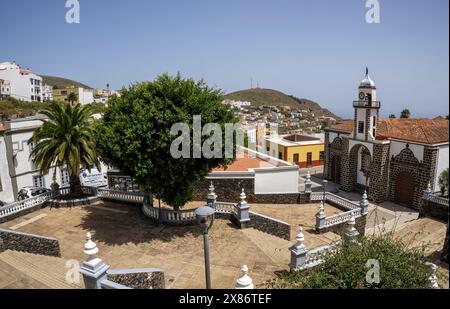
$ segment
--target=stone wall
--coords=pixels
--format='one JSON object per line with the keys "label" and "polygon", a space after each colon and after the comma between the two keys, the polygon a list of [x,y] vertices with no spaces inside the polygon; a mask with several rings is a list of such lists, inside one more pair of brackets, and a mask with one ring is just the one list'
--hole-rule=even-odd
{"label": "stone wall", "polygon": [[35,235],[18,232],[9,230],[0,229],[0,252],[7,250],[11,250],[36,254],[48,256],[60,257],[61,253],[59,243],[56,238],[46,237]]}
{"label": "stone wall", "polygon": [[269,194],[255,194],[253,203],[268,204],[305,204],[310,203],[310,193],[303,193]]}
{"label": "stone wall", "polygon": [[246,227],[255,229],[268,234],[287,240],[290,240],[291,227],[288,223],[269,217],[256,213],[250,211],[250,221],[246,225]]}
{"label": "stone wall", "polygon": [[437,203],[424,199],[423,204],[420,210],[420,215],[422,216],[426,216],[430,217],[446,222],[448,222],[449,216],[449,205],[444,205]]}
{"label": "stone wall", "polygon": [[389,160],[390,144],[374,144],[372,161],[371,168],[371,172],[370,185],[368,194],[368,198],[376,203],[380,203],[386,200],[388,195],[388,186],[387,186],[389,178]]}
{"label": "stone wall", "polygon": [[253,203],[255,199],[254,190],[254,178],[218,178],[216,179],[206,179],[202,181],[198,182],[194,184],[194,193],[193,191],[194,200],[201,201],[206,201],[206,198],[209,192],[209,187],[212,182],[215,187],[215,192],[217,195],[219,200],[223,202],[236,202],[240,200],[240,195],[244,187],[247,198],[248,203]]}
{"label": "stone wall", "polygon": [[421,210],[423,193],[429,182],[434,185],[434,172],[437,160],[437,148],[426,146],[424,149],[424,156],[423,161],[419,161],[419,159],[414,156],[408,145],[396,156],[390,159],[390,165],[389,194],[389,201],[395,201],[396,183],[399,175],[403,172],[409,173],[414,179],[415,183],[414,182],[415,189],[413,193],[413,204],[410,206],[414,209]]}
{"label": "stone wall", "polygon": [[164,271],[159,269],[123,269],[121,270],[109,270],[107,274],[107,280],[135,289],[164,289],[165,287]]}

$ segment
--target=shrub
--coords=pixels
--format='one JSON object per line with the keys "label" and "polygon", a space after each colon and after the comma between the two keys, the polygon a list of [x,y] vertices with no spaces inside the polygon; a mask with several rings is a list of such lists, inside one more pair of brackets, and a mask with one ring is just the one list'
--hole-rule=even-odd
{"label": "shrub", "polygon": [[[414,289],[428,288],[429,267],[425,265],[423,248],[417,249],[408,249],[406,245],[392,236],[392,234],[363,237],[359,244],[345,242],[335,253],[326,255],[324,263],[312,269],[284,274],[280,278],[268,282],[267,285],[272,288],[327,289],[399,289],[403,288]],[[367,282],[366,275],[370,269],[365,266],[370,259],[378,260],[380,267],[380,280],[379,284]]]}
{"label": "shrub", "polygon": [[447,169],[443,171],[439,177],[439,179],[438,181],[442,196],[447,197],[449,196],[449,168],[447,168]]}

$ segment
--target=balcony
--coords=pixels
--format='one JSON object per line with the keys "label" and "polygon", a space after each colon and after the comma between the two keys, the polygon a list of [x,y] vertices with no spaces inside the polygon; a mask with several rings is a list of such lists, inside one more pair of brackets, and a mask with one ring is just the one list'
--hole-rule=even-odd
{"label": "balcony", "polygon": [[366,101],[353,101],[353,107],[363,107],[380,108],[381,106],[381,102],[379,101],[370,101],[372,102]]}

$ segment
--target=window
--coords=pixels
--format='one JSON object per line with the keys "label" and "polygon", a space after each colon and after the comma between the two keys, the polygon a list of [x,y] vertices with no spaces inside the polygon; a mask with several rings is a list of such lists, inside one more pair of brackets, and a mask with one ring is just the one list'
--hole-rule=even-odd
{"label": "window", "polygon": [[39,175],[37,176],[33,176],[33,183],[35,187],[45,187],[45,180],[43,175]]}
{"label": "window", "polygon": [[365,122],[362,121],[358,122],[358,133],[364,133],[364,123]]}
{"label": "window", "polygon": [[67,169],[62,169],[61,172],[61,186],[64,187],[69,186],[70,184],[70,180],[69,175]]}
{"label": "window", "polygon": [[373,126],[375,127],[377,122],[377,118],[375,115],[373,118]]}
{"label": "window", "polygon": [[313,153],[309,152],[307,154],[307,167],[312,167],[312,154]]}
{"label": "window", "polygon": [[294,163],[299,163],[299,155],[297,152],[295,155],[294,153],[293,159]]}
{"label": "window", "polygon": [[279,152],[278,154],[278,158],[281,159],[283,159],[283,155],[282,152]]}
{"label": "window", "polygon": [[319,159],[320,161],[324,161],[325,159],[325,152],[323,151],[322,150],[319,154]]}

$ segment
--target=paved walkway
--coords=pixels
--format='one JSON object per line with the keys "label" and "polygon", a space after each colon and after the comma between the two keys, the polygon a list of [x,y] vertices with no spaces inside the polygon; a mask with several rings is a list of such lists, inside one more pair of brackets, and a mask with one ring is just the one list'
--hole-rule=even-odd
{"label": "paved walkway", "polygon": [[[78,207],[70,209],[52,209],[46,208],[0,225],[1,228],[19,227],[17,231],[59,238],[63,259],[76,259],[81,263],[85,258],[83,251],[86,232],[91,232],[99,250],[98,256],[114,268],[161,268],[165,270],[166,288],[205,288],[204,279],[203,239],[197,226],[185,227],[157,227],[141,214],[140,207],[108,203],[100,203],[95,207]],[[275,272],[288,269],[289,256],[285,254],[277,255],[277,252],[286,251],[292,243],[255,230],[244,232],[236,228],[227,220],[216,220],[210,232],[210,244],[212,285],[216,288],[233,288],[236,280],[241,274],[242,265],[247,265],[256,286],[267,280],[275,277]],[[111,211],[104,208],[122,211],[121,212]],[[32,220],[38,216],[39,220]],[[28,223],[20,225],[23,221]]]}

